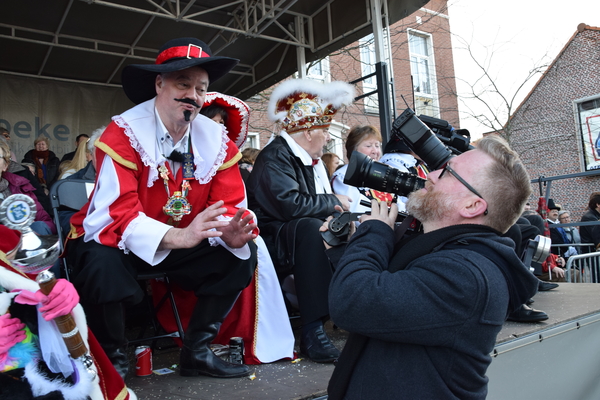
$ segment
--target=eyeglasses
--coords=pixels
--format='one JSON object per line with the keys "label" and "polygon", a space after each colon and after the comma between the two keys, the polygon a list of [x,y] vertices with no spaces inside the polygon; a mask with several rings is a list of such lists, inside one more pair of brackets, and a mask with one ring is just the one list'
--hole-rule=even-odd
{"label": "eyeglasses", "polygon": [[[439,179],[441,179],[447,171],[448,172],[453,176],[470,191],[477,196],[482,199],[485,200],[481,194],[461,177],[460,176],[457,172],[452,169],[448,163],[447,163],[440,174],[438,178]],[[488,213],[487,207],[484,213],[484,215],[485,215],[489,214]]]}

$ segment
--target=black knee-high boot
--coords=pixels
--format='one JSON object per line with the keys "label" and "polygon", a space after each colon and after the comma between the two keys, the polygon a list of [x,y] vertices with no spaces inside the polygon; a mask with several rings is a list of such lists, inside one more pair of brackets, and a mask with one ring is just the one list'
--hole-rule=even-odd
{"label": "black knee-high boot", "polygon": [[180,376],[195,376],[199,374],[222,378],[229,378],[249,375],[249,368],[245,365],[228,363],[215,355],[209,346],[216,336],[223,321],[233,306],[239,295],[238,294],[225,296],[205,296],[198,298],[186,332],[180,356]]}
{"label": "black knee-high boot", "polygon": [[124,379],[128,373],[129,363],[127,352],[127,348],[128,342],[125,335],[124,306],[120,303],[108,303],[100,305],[91,305],[87,304],[83,305],[88,325],[90,329],[96,338],[120,376]]}

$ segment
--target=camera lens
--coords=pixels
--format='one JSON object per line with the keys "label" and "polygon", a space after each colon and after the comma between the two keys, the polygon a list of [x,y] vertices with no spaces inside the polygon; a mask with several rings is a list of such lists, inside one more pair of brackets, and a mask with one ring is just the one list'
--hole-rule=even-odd
{"label": "camera lens", "polygon": [[424,187],[425,185],[425,180],[415,175],[401,171],[382,163],[375,161],[360,152],[353,151],[343,183],[357,187],[365,187],[377,190],[402,196],[406,196],[410,193]]}

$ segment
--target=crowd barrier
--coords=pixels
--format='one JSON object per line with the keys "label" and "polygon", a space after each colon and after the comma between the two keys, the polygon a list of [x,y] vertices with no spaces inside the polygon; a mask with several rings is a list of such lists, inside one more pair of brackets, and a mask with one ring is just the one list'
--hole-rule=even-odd
{"label": "crowd barrier", "polygon": [[[594,252],[590,253],[575,255],[568,258],[565,270],[566,270],[565,279],[569,282],[598,283],[600,275],[600,252]],[[581,278],[576,280],[576,270],[580,271]]]}

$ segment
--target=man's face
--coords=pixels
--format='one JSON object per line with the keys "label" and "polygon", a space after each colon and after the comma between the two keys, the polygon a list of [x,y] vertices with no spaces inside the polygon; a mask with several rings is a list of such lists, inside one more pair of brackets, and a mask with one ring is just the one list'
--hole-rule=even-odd
{"label": "man's face", "polygon": [[570,214],[568,213],[564,213],[559,216],[559,222],[562,224],[571,223]]}
{"label": "man's face", "polygon": [[[198,67],[193,67],[184,70],[158,75],[155,82],[156,91],[157,93],[156,106],[163,122],[167,127],[172,123],[180,125],[184,124],[186,125],[198,115],[200,108],[173,99],[189,99],[194,101],[201,106],[204,104],[206,93],[208,88],[209,80],[207,72],[203,69]],[[185,121],[184,111],[190,111],[189,121]]]}
{"label": "man's face", "polygon": [[553,221],[555,221],[557,220],[559,211],[555,209],[550,209],[548,213],[548,218]]}
{"label": "man's face", "polygon": [[[408,196],[407,211],[425,225],[432,222],[438,228],[455,224],[461,222],[459,211],[466,204],[464,200],[478,198],[453,175],[447,172],[440,179],[441,169],[431,172],[428,176],[425,188],[412,193]],[[493,161],[491,157],[480,151],[472,150],[451,159],[449,164],[455,172],[468,183],[480,192],[476,178],[477,172],[489,166]]]}
{"label": "man's face", "polygon": [[310,154],[310,156],[314,159],[320,158],[323,154],[323,149],[324,147],[330,139],[328,129],[318,128],[320,129],[314,129],[308,130],[307,135],[309,135],[308,148],[304,149]]}

